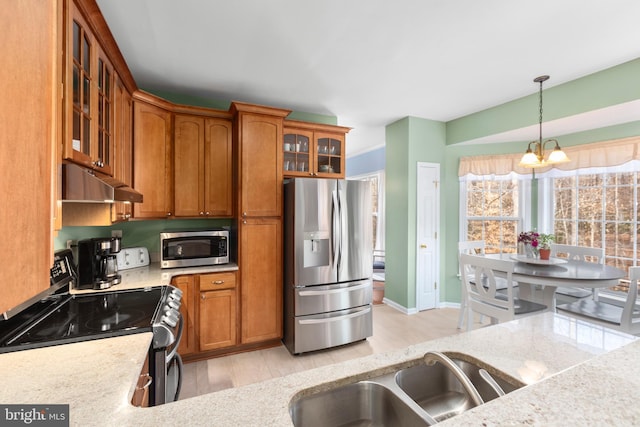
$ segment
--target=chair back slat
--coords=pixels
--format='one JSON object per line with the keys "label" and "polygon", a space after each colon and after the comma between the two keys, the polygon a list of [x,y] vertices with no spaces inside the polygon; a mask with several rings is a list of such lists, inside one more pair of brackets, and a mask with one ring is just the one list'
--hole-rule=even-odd
{"label": "chair back slat", "polygon": [[636,305],[638,293],[638,282],[640,279],[640,267],[629,267],[629,278],[630,282],[626,301],[622,312],[621,321],[621,325],[626,325],[629,329],[633,329],[632,326],[633,323],[640,323],[640,310],[637,309]]}
{"label": "chair back slat", "polygon": [[[458,244],[458,252],[459,270],[459,274],[463,275],[463,270],[460,265],[460,254],[466,254],[485,255],[485,240],[477,240],[475,241],[460,241]],[[465,274],[472,274],[472,271],[466,271]]]}
{"label": "chair back slat", "polygon": [[551,244],[551,257],[557,257],[563,254],[566,259],[600,263],[600,264],[604,264],[604,249],[600,248],[583,246],[577,246],[561,244]]}
{"label": "chair back slat", "polygon": [[[463,274],[463,279],[467,292],[470,306],[473,311],[484,314],[497,319],[505,320],[514,318],[514,307],[513,284],[512,278],[514,263],[506,260],[493,259],[482,256],[466,254],[460,254],[461,271],[472,271],[473,275]],[[497,287],[496,272],[506,279],[506,289],[499,293]]]}

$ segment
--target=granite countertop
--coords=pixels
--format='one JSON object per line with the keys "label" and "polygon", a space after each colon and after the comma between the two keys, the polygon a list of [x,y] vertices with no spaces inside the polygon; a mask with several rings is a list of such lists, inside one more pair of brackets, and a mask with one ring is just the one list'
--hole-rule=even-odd
{"label": "granite countertop", "polygon": [[73,294],[104,292],[140,288],[152,286],[168,285],[173,277],[182,275],[201,274],[220,272],[237,271],[238,267],[236,263],[231,263],[206,266],[191,267],[162,269],[159,263],[152,263],[148,266],[118,271],[122,278],[121,283],[104,290],[96,290],[88,289],[84,290],[74,289],[69,292]]}
{"label": "granite countertop", "polygon": [[429,350],[450,351],[468,354],[529,385],[482,406],[440,423],[444,425],[585,425],[640,424],[640,407],[635,399],[640,388],[640,366],[637,362],[640,351],[640,342],[634,337],[552,313],[538,315],[416,345],[397,351],[373,355],[237,388],[224,390],[151,408],[135,408],[129,403],[151,339],[151,333],[139,334],[5,354],[0,355],[0,376],[3,380],[0,396],[2,404],[21,403],[70,404],[70,425],[154,426],[174,424],[178,420],[189,419],[189,425],[242,426],[292,426],[288,410],[289,401],[300,393],[306,394],[393,371],[395,366],[413,364]]}

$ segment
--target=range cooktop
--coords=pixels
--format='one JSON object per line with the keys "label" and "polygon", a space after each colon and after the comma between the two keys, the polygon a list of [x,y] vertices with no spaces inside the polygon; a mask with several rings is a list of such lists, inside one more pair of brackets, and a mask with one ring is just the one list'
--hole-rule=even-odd
{"label": "range cooktop", "polygon": [[55,295],[44,300],[24,311],[20,315],[0,323],[0,353],[29,349],[143,332],[152,332],[153,320],[162,297],[162,287],[149,288],[121,291],[114,291],[96,294],[78,294],[74,295],[64,294]]}

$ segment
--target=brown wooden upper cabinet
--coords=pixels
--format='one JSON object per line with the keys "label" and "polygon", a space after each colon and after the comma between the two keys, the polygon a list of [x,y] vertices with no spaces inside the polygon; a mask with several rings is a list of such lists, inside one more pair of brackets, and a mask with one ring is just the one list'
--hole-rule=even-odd
{"label": "brown wooden upper cabinet", "polygon": [[134,188],[143,194],[143,203],[134,203],[134,218],[166,218],[174,216],[173,197],[172,128],[171,113],[162,103],[166,102],[146,94],[135,92],[134,97],[134,125],[133,129],[134,149]]}
{"label": "brown wooden upper cabinet", "polygon": [[174,125],[174,159],[175,217],[231,217],[233,213],[232,194],[232,124],[231,120],[190,115],[176,114]]}
{"label": "brown wooden upper cabinet", "polygon": [[65,61],[65,128],[63,158],[100,171],[108,175],[113,175],[113,133],[114,129],[113,112],[113,98],[114,68],[99,43],[86,20],[74,2],[69,0],[66,19]]}
{"label": "brown wooden upper cabinet", "polygon": [[282,110],[268,107],[252,106],[248,104],[233,103],[231,108],[237,112],[236,119],[239,153],[239,214],[242,218],[257,217],[277,217],[282,215],[282,182],[283,178],[282,167],[283,152],[279,141],[282,141],[283,117],[289,114],[289,110]]}
{"label": "brown wooden upper cabinet", "polygon": [[312,177],[345,178],[345,135],[351,128],[287,120],[285,124],[282,150],[284,154],[283,165],[283,172],[285,177]]}
{"label": "brown wooden upper cabinet", "polygon": [[[116,74],[114,89],[114,119],[115,125],[113,139],[114,173],[113,177],[132,187],[133,185],[133,170],[132,166],[133,158],[133,131],[132,127],[133,111],[133,98]],[[112,222],[126,221],[133,215],[133,207],[131,203],[119,202],[115,202],[111,210],[112,216],[111,218]]]}

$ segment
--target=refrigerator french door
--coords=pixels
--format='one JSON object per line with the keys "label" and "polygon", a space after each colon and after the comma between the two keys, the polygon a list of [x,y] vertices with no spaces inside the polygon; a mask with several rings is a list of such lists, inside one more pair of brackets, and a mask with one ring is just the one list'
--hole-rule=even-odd
{"label": "refrigerator french door", "polygon": [[284,297],[285,321],[283,342],[290,352],[295,354],[328,348],[361,340],[372,335],[372,225],[371,192],[369,182],[328,179],[296,178],[285,181],[284,190],[284,254],[285,258],[284,287]]}

